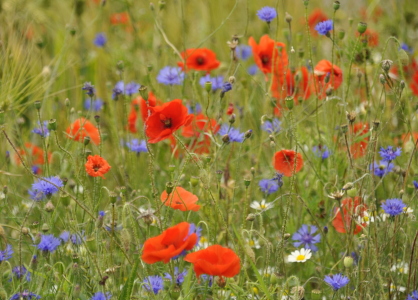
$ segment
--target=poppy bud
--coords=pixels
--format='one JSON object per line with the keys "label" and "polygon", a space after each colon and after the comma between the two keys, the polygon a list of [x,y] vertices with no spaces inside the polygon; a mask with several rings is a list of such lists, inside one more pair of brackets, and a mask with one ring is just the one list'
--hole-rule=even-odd
{"label": "poppy bud", "polygon": [[41,108],[41,101],[35,101],[34,104],[35,108],[39,111]]}
{"label": "poppy bud", "polygon": [[199,178],[194,176],[193,175],[190,179],[190,184],[194,187],[196,187],[197,186],[199,182]]}
{"label": "poppy bud", "polygon": [[206,81],[205,84],[205,90],[209,93],[212,89],[212,82],[210,81]]}
{"label": "poppy bud", "polygon": [[164,1],[160,1],[158,2],[159,8],[160,11],[164,9],[166,4],[166,2]]}
{"label": "poppy bud", "polygon": [[345,36],[345,30],[341,29],[338,31],[338,38],[341,40],[343,40]]}
{"label": "poppy bud", "polygon": [[352,267],[354,262],[353,258],[350,256],[345,256],[343,262],[345,267],[348,268]]}
{"label": "poppy bud", "polygon": [[218,170],[217,172],[216,170],[216,175],[217,175],[219,182],[221,180],[223,173],[223,171],[222,170]]}
{"label": "poppy bud", "polygon": [[304,6],[307,7],[309,3],[309,0],[304,0],[303,3],[304,1]]}
{"label": "poppy bud", "polygon": [[50,119],[48,122],[47,126],[48,130],[52,131],[56,130],[57,126],[56,123],[56,119]]}
{"label": "poppy bud", "polygon": [[172,192],[174,188],[174,184],[171,182],[167,182],[166,185],[166,191],[169,196]]}
{"label": "poppy bud", "polygon": [[86,146],[90,143],[90,137],[86,136],[86,138],[85,136],[83,142],[85,147]]}
{"label": "poppy bud", "polygon": [[175,165],[169,165],[169,167],[168,168],[170,173],[173,173],[175,171],[176,167]]}
{"label": "poppy bud", "polygon": [[359,22],[357,26],[357,31],[361,34],[363,34],[367,29],[367,23],[363,22]]}
{"label": "poppy bud", "polygon": [[140,94],[142,98],[146,101],[148,101],[148,99],[147,86],[141,86],[138,91],[139,91]]}
{"label": "poppy bud", "polygon": [[304,56],[304,50],[305,49],[301,48],[298,50],[298,54],[299,58],[303,58]]}
{"label": "poppy bud", "polygon": [[230,138],[228,134],[226,134],[222,136],[222,139],[223,143],[227,144],[228,143],[230,142]]}
{"label": "poppy bud", "polygon": [[28,235],[30,232],[29,228],[25,227],[24,226],[21,230],[21,233],[24,235]]}
{"label": "poppy bud", "polygon": [[41,228],[41,230],[45,233],[49,231],[50,229],[49,225],[46,223],[44,223]]}
{"label": "poppy bud", "polygon": [[337,11],[340,7],[340,2],[338,1],[334,1],[333,6],[334,10]]}

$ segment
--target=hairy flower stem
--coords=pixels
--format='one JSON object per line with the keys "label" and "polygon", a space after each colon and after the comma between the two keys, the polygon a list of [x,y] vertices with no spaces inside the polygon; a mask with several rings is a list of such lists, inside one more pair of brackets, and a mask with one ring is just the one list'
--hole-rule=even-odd
{"label": "hairy flower stem", "polygon": [[345,98],[346,101],[348,99],[348,95],[351,82],[351,75],[352,65],[354,60],[355,54],[355,49],[357,49],[357,46],[360,40],[361,36],[361,34],[360,34],[355,43],[353,53],[350,58],[348,73],[347,80],[347,85],[345,95],[343,95]]}
{"label": "hairy flower stem", "polygon": [[37,113],[38,121],[40,125],[41,131],[41,135],[42,145],[44,153],[44,158],[46,170],[47,177],[51,176],[50,175],[49,165],[48,156],[47,147],[45,139],[45,133],[43,124],[41,120],[40,110],[38,109],[37,108]]}

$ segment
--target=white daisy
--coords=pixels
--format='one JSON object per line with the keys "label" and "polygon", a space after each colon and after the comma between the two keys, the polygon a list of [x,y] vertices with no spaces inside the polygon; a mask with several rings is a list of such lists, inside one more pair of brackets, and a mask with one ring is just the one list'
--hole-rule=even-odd
{"label": "white daisy", "polygon": [[250,205],[250,207],[254,209],[264,211],[262,210],[267,210],[273,207],[275,205],[272,203],[267,203],[265,199],[264,198],[261,202],[255,201],[253,201]]}
{"label": "white daisy", "polygon": [[288,261],[291,262],[304,262],[311,258],[312,254],[310,249],[306,249],[302,248],[299,250],[297,250],[291,253],[288,257]]}
{"label": "white daisy", "polygon": [[247,244],[252,248],[259,249],[261,248],[260,244],[258,240],[259,239],[255,239],[254,238],[250,239],[246,239]]}
{"label": "white daisy", "polygon": [[409,269],[409,264],[406,262],[399,261],[399,262],[395,264],[391,267],[391,271],[393,272],[397,272],[399,274],[407,274]]}

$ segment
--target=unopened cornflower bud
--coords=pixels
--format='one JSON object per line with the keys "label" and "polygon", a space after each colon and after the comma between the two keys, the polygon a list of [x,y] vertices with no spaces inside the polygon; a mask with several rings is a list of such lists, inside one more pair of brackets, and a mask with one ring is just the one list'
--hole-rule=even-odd
{"label": "unopened cornflower bud", "polygon": [[67,97],[64,102],[65,106],[68,107],[70,106],[70,101]]}
{"label": "unopened cornflower bud", "polygon": [[95,115],[94,118],[97,124],[101,123],[100,122],[100,116],[99,115]]}
{"label": "unopened cornflower bud", "polygon": [[171,182],[167,182],[166,185],[166,191],[169,196],[172,192],[174,188],[174,184]]}
{"label": "unopened cornflower bud", "polygon": [[352,112],[346,112],[346,115],[348,120],[351,124],[354,123],[355,119],[356,119],[357,113],[354,111],[350,111]]}
{"label": "unopened cornflower bud", "polygon": [[73,293],[72,294],[75,299],[79,298],[81,291],[81,286],[78,284],[76,284],[73,289]]}
{"label": "unopened cornflower bud", "polygon": [[401,80],[400,83],[400,88],[403,90],[405,87],[406,86],[405,81]]}
{"label": "unopened cornflower bud", "polygon": [[228,143],[230,142],[230,138],[228,134],[226,134],[222,136],[222,139],[223,143],[227,144]]}
{"label": "unopened cornflower bud", "polygon": [[216,174],[219,181],[221,180],[223,175],[223,171],[222,170],[218,170],[217,172],[216,170]]}
{"label": "unopened cornflower bud", "polygon": [[341,130],[343,133],[347,133],[348,129],[348,125],[346,124],[342,125],[341,126]]}
{"label": "unopened cornflower bud", "polygon": [[255,214],[251,213],[246,217],[246,221],[251,221],[251,222],[255,220],[256,218]]}
{"label": "unopened cornflower bud", "polygon": [[3,187],[3,194],[6,195],[7,195],[8,191],[8,186],[6,185],[4,186]]}
{"label": "unopened cornflower bud", "polygon": [[273,141],[270,142],[270,147],[273,148],[277,147],[276,146],[275,142]]}
{"label": "unopened cornflower bud", "polygon": [[381,67],[386,74],[387,74],[391,67],[393,63],[393,61],[389,60],[382,60],[381,63]]}
{"label": "unopened cornflower bud", "polygon": [[357,26],[357,31],[361,34],[363,34],[367,29],[367,23],[363,22],[359,22]]}
{"label": "unopened cornflower bud", "polygon": [[331,96],[333,92],[333,88],[332,87],[328,87],[330,88],[327,88],[326,92],[326,96]]}
{"label": "unopened cornflower bud", "polygon": [[379,78],[380,83],[384,85],[386,83],[386,79],[384,75],[382,73],[381,75],[380,73]]}
{"label": "unopened cornflower bud", "polygon": [[380,120],[375,120],[371,123],[373,123],[373,130],[375,130],[376,131],[380,125]]}
{"label": "unopened cornflower bud", "polygon": [[171,164],[168,166],[168,169],[171,174],[172,173],[176,170],[176,166]]}
{"label": "unopened cornflower bud", "polygon": [[49,231],[50,229],[49,225],[46,223],[44,223],[41,228],[41,230],[45,233]]}
{"label": "unopened cornflower bud", "polygon": [[236,117],[235,113],[234,115],[233,113],[229,118],[229,122],[231,125],[235,123]]}
{"label": "unopened cornflower bud", "polygon": [[253,176],[254,176],[255,172],[255,168],[253,167],[251,167],[250,171]]}
{"label": "unopened cornflower bud", "polygon": [[88,136],[84,137],[84,138],[83,142],[86,147],[90,142],[90,138],[91,137]]}
{"label": "unopened cornflower bud", "polygon": [[291,236],[289,233],[285,233],[283,237],[285,239],[283,240],[288,240]]}
{"label": "unopened cornflower bud", "polygon": [[139,91],[140,94],[142,98],[146,101],[148,101],[148,97],[147,86],[141,86],[138,91]]}
{"label": "unopened cornflower bud", "polygon": [[332,73],[328,72],[325,77],[324,80],[325,83],[329,83],[331,74]]}
{"label": "unopened cornflower bud", "polygon": [[355,185],[351,182],[346,183],[343,187],[342,190],[344,190],[344,191],[352,189],[354,186]]}
{"label": "unopened cornflower bud", "polygon": [[307,7],[309,3],[309,0],[303,0],[305,8],[306,7]]}
{"label": "unopened cornflower bud", "polygon": [[323,229],[324,234],[327,234],[329,230],[327,226],[324,226]]}
{"label": "unopened cornflower bud", "polygon": [[334,1],[333,6],[334,10],[337,11],[340,7],[340,2],[338,1]]}
{"label": "unopened cornflower bud", "polygon": [[252,136],[252,132],[254,132],[250,129],[251,130],[247,130],[244,135],[245,139],[247,139],[251,137]]}
{"label": "unopened cornflower bud", "polygon": [[153,11],[155,10],[155,6],[154,3],[150,2],[150,10]]}
{"label": "unopened cornflower bud", "polygon": [[301,48],[298,50],[298,54],[299,58],[303,58],[304,56],[304,50],[305,49]]}
{"label": "unopened cornflower bud", "polygon": [[52,202],[50,201],[48,201],[45,206],[44,209],[46,212],[53,212],[55,208]]}
{"label": "unopened cornflower bud", "polygon": [[293,18],[292,17],[288,12],[285,12],[285,21],[290,24],[291,23]]}

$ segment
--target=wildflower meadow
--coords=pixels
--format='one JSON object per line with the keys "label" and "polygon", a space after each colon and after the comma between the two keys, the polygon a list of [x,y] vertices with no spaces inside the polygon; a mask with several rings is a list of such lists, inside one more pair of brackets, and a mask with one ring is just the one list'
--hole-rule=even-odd
{"label": "wildflower meadow", "polygon": [[0,300],[41,299],[121,300],[136,299],[258,299],[319,300],[350,299],[418,300],[418,51],[418,3],[414,0],[367,0],[345,1],[323,0],[213,0],[207,1],[163,0],[0,0]]}

